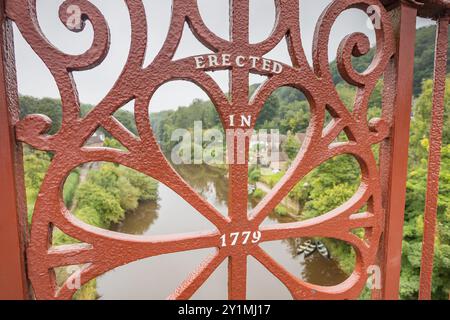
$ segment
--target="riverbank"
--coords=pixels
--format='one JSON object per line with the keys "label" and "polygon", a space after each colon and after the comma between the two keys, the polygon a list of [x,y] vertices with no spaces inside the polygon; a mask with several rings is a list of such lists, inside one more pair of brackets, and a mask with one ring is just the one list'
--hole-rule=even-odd
{"label": "riverbank", "polygon": [[[96,226],[118,232],[138,235],[165,234],[191,232],[210,229],[210,225],[197,213],[186,216],[187,212],[196,211],[187,203],[171,190],[164,186],[156,184],[158,193],[148,200],[142,200],[142,189],[145,183],[138,183],[143,176],[124,167],[107,163],[103,163],[91,168],[86,167],[77,169],[78,180],[79,184],[75,189],[72,207],[74,213],[79,219]],[[185,165],[175,167],[181,176],[198,192],[223,214],[227,214],[228,187],[227,170],[221,167]],[[334,279],[341,279],[345,278],[344,274],[334,265],[334,261],[327,261],[317,257],[307,260],[301,260],[309,281],[321,284],[333,284]],[[111,276],[107,275],[88,282],[74,295],[74,299],[97,299],[104,294],[104,298],[112,297],[109,289],[105,289],[105,281]],[[280,204],[268,218],[275,223],[286,223],[302,220],[295,208]],[[289,255],[279,259],[289,264],[298,259],[294,245],[289,239],[273,246],[273,254],[277,256],[288,248]],[[61,244],[69,243],[75,241],[56,230],[55,234],[56,244]],[[102,201],[106,198],[104,193],[109,193],[108,199],[117,203],[123,210],[123,214],[114,211],[117,206],[107,205]],[[319,270],[328,269],[333,270],[331,278],[325,279],[315,269]],[[259,181],[257,190],[268,192],[272,189],[266,184]],[[58,277],[63,283],[67,276],[63,271]],[[143,267],[142,278],[148,273],[148,269]],[[189,253],[193,260],[197,261],[195,253]],[[298,270],[292,265],[292,272],[298,275]],[[134,262],[139,265],[146,265],[146,261]],[[159,274],[173,265],[158,270]],[[127,185],[127,188],[120,188],[119,184]],[[131,266],[122,266],[125,271]],[[138,188],[139,192],[134,192],[132,188]],[[257,205],[255,201],[248,206]],[[250,203],[255,199],[250,198]],[[157,261],[163,261],[162,257]],[[163,190],[161,195],[159,189]]]}
{"label": "riverbank", "polygon": [[[101,299],[122,299],[125,291],[127,299],[165,299],[185,280],[187,276],[215,251],[215,247],[199,250],[187,251],[140,260],[117,268],[97,278],[97,291]],[[151,236],[202,232],[215,229],[213,225],[176,193],[161,183],[158,190],[159,200],[155,203],[142,203],[133,213],[127,214],[124,220],[111,228],[112,231],[146,237]],[[345,280],[347,276],[333,260],[326,259],[319,255],[314,255],[308,258],[296,254],[295,240],[291,239],[262,243],[261,247],[292,274],[310,283],[329,286],[337,284]],[[228,180],[225,176],[227,171],[204,165],[184,165],[175,167],[188,184],[222,214],[227,216],[228,208]],[[292,299],[288,290],[259,263],[248,256],[248,299]],[[192,299],[227,299],[227,269],[225,261],[214,272],[195,294]],[[292,218],[288,216],[283,217],[273,212],[264,222],[265,225],[293,222]],[[249,210],[256,205],[249,197]],[[169,269],[170,276],[166,275]]]}
{"label": "riverbank", "polygon": [[[315,169],[294,187],[275,209],[273,214],[277,217],[282,218],[282,223],[308,220],[326,213],[342,204],[352,196],[356,190],[358,178],[352,169],[352,160],[340,157],[336,160],[340,162],[338,167],[342,172],[335,170],[327,163]],[[285,171],[273,173],[271,171],[261,168],[254,167],[249,170],[249,180],[256,188],[254,192],[250,195],[251,199],[257,203],[272,190],[285,175]],[[331,253],[332,258],[347,275],[351,274],[354,269],[356,256],[352,247],[341,241],[331,239],[317,238],[324,243]],[[334,182],[337,178],[341,178],[343,182],[331,185],[328,185],[328,181]],[[353,184],[346,183],[354,176]]]}
{"label": "riverbank", "polygon": [[[64,190],[71,190],[66,199],[66,205],[76,217],[84,222],[99,228],[110,229],[114,225],[124,220],[128,214],[132,214],[143,202],[156,202],[158,198],[158,182],[147,176],[126,167],[110,163],[87,163],[76,170],[76,176],[66,182]],[[80,288],[74,296],[74,299],[87,300],[98,299],[95,278]],[[61,245],[79,242],[58,230],[54,230],[53,239],[53,245]],[[56,273],[57,281],[63,283],[70,273],[66,268],[60,268]]]}

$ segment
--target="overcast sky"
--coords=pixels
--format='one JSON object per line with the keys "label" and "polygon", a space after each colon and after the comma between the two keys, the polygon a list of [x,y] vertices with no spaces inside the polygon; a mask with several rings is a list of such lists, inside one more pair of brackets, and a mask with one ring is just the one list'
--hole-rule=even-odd
{"label": "overcast sky", "polygon": [[[96,104],[105,96],[118,77],[125,63],[128,54],[130,39],[130,23],[127,9],[124,0],[91,0],[102,12],[109,24],[111,35],[111,46],[107,57],[102,64],[92,70],[74,73],[81,101],[85,103]],[[23,39],[15,28],[16,58],[20,94],[38,97],[51,97],[60,98],[55,82],[42,62]],[[58,9],[63,0],[37,0],[38,19],[44,33],[53,45],[65,52],[73,54],[80,54],[90,47],[93,34],[89,23],[82,33],[73,33],[68,31],[58,18]],[[145,64],[149,64],[161,48],[168,31],[172,0],[143,0],[148,18],[149,39]],[[196,86],[187,82],[177,81],[165,85],[158,90],[151,101],[151,111],[169,110],[181,105],[187,105],[195,98],[206,98],[206,94]],[[250,42],[258,42],[268,37],[275,21],[274,0],[251,0],[250,29]],[[351,32],[360,31],[366,33],[373,43],[374,33],[367,28],[367,16],[357,10],[350,10],[339,17],[333,29],[330,45],[330,59],[334,59],[337,47],[344,36]],[[228,4],[229,0],[198,0],[202,16],[207,26],[214,32],[224,38],[228,38]],[[332,0],[301,0],[300,17],[303,44],[309,60],[311,56],[312,38],[317,19],[323,10]],[[196,40],[188,28],[184,29],[182,41],[174,58],[180,58],[210,52]],[[284,42],[266,56],[269,58],[290,64],[286,46]],[[224,91],[228,91],[228,72],[223,71],[212,74]],[[262,82],[258,76],[252,76],[250,83]],[[420,21],[418,25],[424,25],[426,21]],[[127,108],[132,109],[130,104]]]}

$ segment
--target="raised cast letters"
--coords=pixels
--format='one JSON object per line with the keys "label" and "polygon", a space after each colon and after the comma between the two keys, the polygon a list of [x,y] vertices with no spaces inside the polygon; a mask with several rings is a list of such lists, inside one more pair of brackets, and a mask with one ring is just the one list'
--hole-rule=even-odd
{"label": "raised cast letters", "polygon": [[211,69],[225,67],[229,67],[234,65],[239,68],[249,67],[251,69],[260,69],[265,72],[279,74],[283,71],[283,65],[276,61],[264,58],[253,56],[245,56],[241,55],[233,56],[230,54],[212,54],[210,55],[196,56],[194,58],[196,69]]}
{"label": "raised cast letters", "polygon": [[[240,121],[241,119],[240,127],[251,127],[251,119],[252,119],[251,115],[240,115]],[[235,127],[235,115],[233,114],[234,115],[230,115],[229,118],[230,127]]]}

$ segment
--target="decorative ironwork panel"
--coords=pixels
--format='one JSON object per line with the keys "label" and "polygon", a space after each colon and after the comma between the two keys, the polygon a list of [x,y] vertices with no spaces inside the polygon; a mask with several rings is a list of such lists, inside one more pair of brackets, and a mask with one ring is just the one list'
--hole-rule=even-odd
{"label": "decorative ironwork panel", "polygon": [[[96,68],[108,54],[110,39],[107,22],[101,12],[87,0],[67,0],[61,5],[59,13],[62,22],[67,22],[69,6],[76,5],[81,9],[83,24],[88,19],[94,28],[93,45],[82,55],[70,55],[59,51],[43,35],[37,20],[35,0],[7,0],[7,17],[15,22],[22,35],[45,64],[56,81],[62,99],[63,113],[62,126],[55,135],[47,135],[52,121],[43,115],[29,115],[16,125],[17,138],[41,150],[51,151],[54,155],[35,206],[29,247],[27,253],[29,275],[37,299],[70,299],[75,291],[68,284],[71,278],[60,288],[56,285],[53,268],[70,265],[85,265],[81,272],[82,284],[116,267],[144,258],[202,248],[216,248],[215,253],[205,261],[180,286],[169,298],[182,299],[191,297],[221,263],[228,258],[228,275],[229,299],[242,299],[246,297],[247,257],[253,256],[283,283],[295,299],[345,299],[358,297],[366,281],[366,271],[375,261],[383,225],[382,194],[379,169],[371,147],[389,136],[390,121],[380,118],[367,120],[368,101],[377,82],[382,76],[396,49],[390,17],[379,0],[335,0],[325,9],[317,23],[313,47],[313,66],[309,65],[301,42],[298,0],[276,0],[276,24],[270,36],[262,42],[254,44],[249,43],[249,0],[230,0],[230,40],[220,38],[207,28],[200,15],[197,0],[173,0],[170,29],[162,49],[150,65],[143,67],[147,40],[147,23],[142,0],[125,0],[131,21],[131,45],[127,62],[113,87],[100,103],[84,117],[80,117],[80,103],[72,72]],[[237,140],[239,133],[229,120],[233,114],[251,116],[251,124],[243,131],[245,135],[252,131],[266,99],[279,87],[289,86],[304,92],[311,106],[311,119],[301,151],[284,177],[274,189],[259,205],[249,212],[247,208],[248,163],[230,165],[229,216],[223,216],[182,179],[162,154],[151,128],[148,107],[154,93],[161,85],[173,80],[185,80],[193,82],[204,90],[215,105],[225,129],[235,130]],[[97,161],[115,162],[146,174],[163,183],[176,192],[214,225],[217,229],[200,233],[144,237],[125,235],[96,228],[80,221],[66,208],[62,199],[62,189],[66,178],[73,169],[84,163]],[[310,220],[284,224],[261,226],[264,219],[301,179],[313,169],[331,158],[346,154],[357,158],[361,171],[361,184],[351,199],[332,211]],[[341,240],[351,245],[356,253],[355,269],[349,278],[339,285],[327,287],[307,283],[293,276],[258,245],[263,242],[285,239],[292,237],[321,237]],[[380,28],[375,29],[377,45],[374,59],[366,71],[359,73],[352,67],[352,57],[367,54],[370,48],[369,38],[361,33],[350,34],[342,41],[337,54],[338,68],[342,77],[357,88],[356,98],[351,112],[340,99],[331,76],[328,46],[332,26],[341,13],[352,7],[366,12],[373,4],[380,8]],[[185,22],[199,41],[216,54],[228,58],[225,64],[202,65],[201,58],[191,57],[175,60],[174,56],[181,38]],[[84,143],[101,125],[126,147],[127,151],[102,148],[85,148]],[[281,41],[287,41],[292,66],[280,63],[281,68],[267,68],[262,58]],[[133,135],[114,118],[113,113],[131,100],[135,100],[135,115],[139,136]],[[238,244],[234,246],[221,246],[221,236],[244,231],[261,231],[261,240],[257,243]],[[230,100],[206,71],[230,70]],[[52,230],[56,227],[82,243],[52,248]],[[249,99],[249,73],[269,77]],[[365,239],[358,238],[351,230],[365,228]],[[343,132],[349,137],[347,142],[335,142],[338,135]],[[326,111],[332,115],[333,120],[324,128]],[[241,152],[236,145],[229,150],[234,157]],[[249,57],[256,57],[253,64],[240,63]]]}

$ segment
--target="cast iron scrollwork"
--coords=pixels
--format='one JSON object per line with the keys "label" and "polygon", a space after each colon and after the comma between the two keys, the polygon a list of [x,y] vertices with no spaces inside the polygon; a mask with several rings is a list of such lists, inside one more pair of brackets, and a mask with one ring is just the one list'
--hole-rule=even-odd
{"label": "cast iron scrollwork", "polygon": [[[295,299],[344,299],[357,297],[365,284],[367,267],[374,263],[382,230],[383,213],[379,170],[371,147],[389,136],[389,121],[382,119],[367,120],[368,101],[377,82],[382,76],[395,51],[393,33],[389,15],[378,0],[334,0],[325,10],[317,23],[313,48],[313,67],[308,64],[300,36],[299,0],[276,0],[276,24],[271,35],[261,43],[249,44],[249,0],[230,1],[231,40],[222,39],[206,27],[199,12],[197,0],[173,0],[170,30],[161,51],[148,66],[143,67],[147,40],[147,23],[142,0],[124,0],[128,8],[131,24],[131,44],[127,62],[113,87],[97,106],[84,117],[80,116],[78,95],[72,72],[96,68],[108,54],[110,38],[107,22],[95,5],[86,0],[67,0],[60,7],[60,21],[67,22],[67,8],[73,4],[81,8],[83,23],[92,23],[95,36],[91,47],[82,55],[68,55],[58,50],[45,37],[37,21],[35,0],[7,1],[7,17],[15,22],[22,35],[45,64],[55,79],[62,99],[63,119],[61,129],[53,135],[47,134],[51,121],[42,115],[31,115],[19,122],[16,128],[18,139],[40,150],[52,151],[54,156],[35,206],[28,257],[29,274],[37,299],[68,299],[76,292],[65,283],[60,289],[56,287],[53,268],[68,265],[86,265],[82,271],[82,284],[116,267],[144,258],[182,251],[204,248],[217,248],[216,253],[206,260],[176,291],[170,298],[189,299],[224,259],[229,258],[229,298],[245,298],[247,269],[246,258],[251,254],[285,285]],[[193,82],[206,92],[216,107],[225,128],[232,129],[228,120],[231,114],[245,113],[253,117],[249,131],[254,128],[258,114],[271,93],[281,86],[289,86],[304,92],[311,106],[311,120],[303,147],[289,170],[272,192],[251,212],[247,214],[247,164],[230,165],[229,215],[225,217],[194,191],[176,172],[162,154],[150,126],[148,107],[153,94],[164,83],[179,79]],[[159,180],[180,195],[218,228],[200,234],[142,237],[119,234],[90,226],[73,216],[62,202],[62,187],[71,170],[85,162],[108,161],[122,164]],[[341,284],[330,287],[309,284],[291,275],[258,245],[239,245],[233,248],[220,247],[220,235],[245,229],[262,231],[262,242],[297,237],[329,237],[350,243],[356,253],[356,265],[353,274]],[[348,154],[356,158],[361,168],[361,184],[351,199],[332,211],[307,221],[269,226],[260,226],[264,219],[300,180],[314,168],[333,157]],[[350,34],[341,42],[338,54],[338,68],[343,78],[358,89],[352,112],[341,101],[331,76],[328,46],[331,29],[337,18],[347,9],[356,8],[364,12],[373,4],[380,8],[381,27],[375,30],[377,43],[375,57],[367,70],[361,73],[353,69],[351,57],[367,54],[370,46],[367,36],[361,33]],[[279,74],[266,70],[259,65],[239,67],[235,65],[213,67],[208,70],[196,68],[194,57],[173,60],[186,22],[198,41],[217,54],[263,57],[281,41],[287,40],[292,66],[285,65]],[[103,148],[84,148],[84,143],[101,125],[126,147],[127,151]],[[135,136],[114,118],[113,113],[127,103],[135,100],[135,116],[139,135]],[[221,69],[231,70],[230,101],[206,71]],[[60,247],[51,247],[51,233],[54,226],[82,243]],[[249,72],[269,76],[249,101],[248,95]],[[350,231],[357,228],[366,228],[365,239],[361,239]],[[333,121],[323,130],[326,110],[332,115]],[[342,131],[349,137],[347,142],[333,142]]]}

